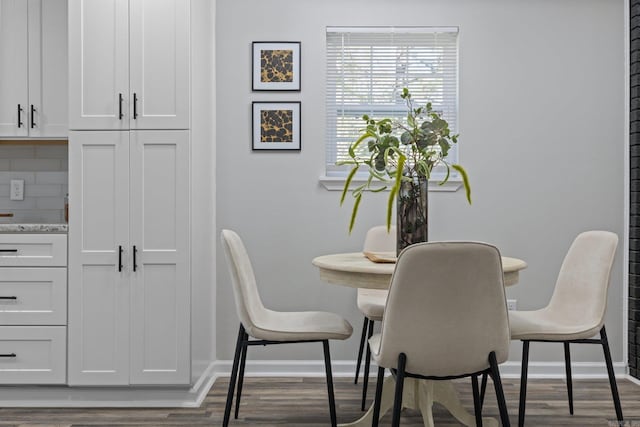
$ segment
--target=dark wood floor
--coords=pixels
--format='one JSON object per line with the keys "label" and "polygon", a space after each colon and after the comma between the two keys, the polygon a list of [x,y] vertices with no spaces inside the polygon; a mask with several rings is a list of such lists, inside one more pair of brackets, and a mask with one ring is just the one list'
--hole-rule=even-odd
{"label": "dark wood floor", "polygon": [[[193,409],[46,409],[0,408],[0,426],[31,427],[74,426],[220,426],[228,384],[227,379],[217,381],[201,407]],[[239,419],[231,421],[231,426],[328,426],[328,417],[325,381],[319,378],[292,379],[274,378],[246,378]],[[608,382],[604,380],[574,380],[575,406],[575,416],[570,416],[567,408],[565,383],[561,380],[529,380],[526,425],[531,427],[568,426],[609,426],[608,421],[615,418]],[[359,402],[361,388],[346,379],[335,379],[339,423],[352,421],[360,417]],[[626,380],[618,381],[624,414],[629,426],[640,426],[640,387]],[[512,424],[517,425],[519,380],[504,380],[504,386]],[[447,412],[436,405],[434,409],[434,419],[436,426],[455,426],[459,425]],[[473,408],[470,383],[463,381],[455,381],[463,403],[469,410]],[[404,410],[401,426],[408,427],[423,426],[418,412]],[[498,416],[497,407],[493,394],[488,393],[484,414],[488,416]],[[380,425],[388,426],[391,420],[386,416]]]}

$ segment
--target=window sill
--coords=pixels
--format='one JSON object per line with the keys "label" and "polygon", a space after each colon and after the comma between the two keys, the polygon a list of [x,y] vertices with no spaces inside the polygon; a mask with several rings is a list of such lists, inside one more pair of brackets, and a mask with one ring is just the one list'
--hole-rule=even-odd
{"label": "window sill", "polygon": [[[454,192],[463,186],[462,181],[459,177],[451,176],[447,182],[441,185],[439,179],[430,179],[428,189],[429,191],[448,192]],[[347,177],[339,176],[328,176],[324,175],[319,177],[320,184],[328,191],[342,191]],[[359,177],[357,176],[352,179],[351,184],[352,188],[365,183],[368,179],[365,177]],[[372,189],[376,189],[384,187],[383,183],[374,180],[372,183]],[[389,191],[389,187],[387,187],[385,191]]]}

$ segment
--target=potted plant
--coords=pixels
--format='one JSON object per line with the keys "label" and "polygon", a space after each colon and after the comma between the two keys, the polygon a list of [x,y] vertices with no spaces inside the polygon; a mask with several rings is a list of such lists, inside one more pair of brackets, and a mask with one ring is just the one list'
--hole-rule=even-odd
{"label": "potted plant", "polygon": [[[386,223],[389,230],[391,224],[393,204],[397,198],[397,216],[398,252],[408,245],[427,240],[427,210],[428,204],[427,191],[428,181],[435,166],[443,164],[446,173],[440,184],[448,182],[452,168],[458,172],[462,180],[468,202],[471,203],[471,192],[467,173],[461,165],[449,163],[446,159],[450,149],[458,141],[458,135],[450,133],[448,123],[432,107],[431,103],[415,108],[408,88],[404,88],[401,97],[405,101],[408,111],[405,122],[389,118],[375,119],[364,114],[363,119],[366,125],[357,140],[350,145],[348,152],[349,158],[339,163],[353,165],[346,179],[340,202],[343,204],[355,175],[362,166],[367,168],[369,175],[365,183],[352,189],[352,193],[355,199],[349,226],[349,233],[353,229],[362,195],[367,190],[378,192],[390,187],[387,205]],[[380,188],[372,188],[374,179],[387,184]]]}

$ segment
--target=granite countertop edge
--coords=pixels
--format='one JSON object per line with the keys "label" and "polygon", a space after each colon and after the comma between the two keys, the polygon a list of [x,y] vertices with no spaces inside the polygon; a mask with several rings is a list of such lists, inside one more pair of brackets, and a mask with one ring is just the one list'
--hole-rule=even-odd
{"label": "granite countertop edge", "polygon": [[0,233],[68,233],[68,224],[0,224]]}

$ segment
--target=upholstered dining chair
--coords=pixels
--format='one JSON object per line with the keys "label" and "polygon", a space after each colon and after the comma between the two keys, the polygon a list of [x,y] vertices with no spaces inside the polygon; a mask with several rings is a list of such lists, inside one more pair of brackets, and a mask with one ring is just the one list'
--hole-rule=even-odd
{"label": "upholstered dining chair", "polygon": [[[604,322],[610,276],[618,241],[617,235],[607,231],[588,231],[578,235],[569,249],[562,264],[550,302],[545,308],[533,311],[510,311],[511,339],[523,341],[521,381],[518,426],[524,426],[529,350],[529,342],[561,342],[564,346],[566,378],[570,413],[573,414],[573,396],[570,357],[570,343],[602,344],[617,419],[622,422],[623,418]],[[599,332],[600,339],[592,339]]]}
{"label": "upholstered dining chair", "polygon": [[487,373],[492,376],[503,426],[510,426],[498,365],[508,359],[510,335],[500,253],[497,248],[488,244],[475,242],[432,242],[412,245],[404,249],[399,256],[391,282],[381,332],[369,339],[373,360],[379,365],[372,426],[378,425],[385,368],[389,368],[396,379],[395,397],[392,421],[394,427],[399,426],[404,382],[405,377],[435,380],[447,380],[471,376],[476,424],[482,426],[482,419],[478,376]]}
{"label": "upholstered dining chair", "polygon": [[[360,370],[363,353],[366,353],[365,360],[361,406],[361,410],[365,411],[371,357],[368,345],[365,352],[365,348],[366,340],[370,338],[373,334],[374,322],[382,320],[388,292],[387,290],[368,289],[364,288],[357,288],[357,307],[364,317],[360,343],[358,354],[354,384],[357,384]],[[364,252],[395,252],[396,248],[396,227],[392,225],[388,231],[385,225],[371,227],[366,234],[363,249]]]}
{"label": "upholstered dining chair", "polygon": [[235,386],[237,381],[236,403],[234,417],[238,417],[239,405],[241,397],[247,352],[248,347],[258,345],[262,346],[280,344],[322,342],[323,346],[331,425],[337,426],[329,344],[329,339],[344,340],[352,335],[352,327],[346,320],[336,314],[316,311],[296,312],[277,312],[264,307],[259,294],[253,269],[248,254],[242,241],[238,234],[230,230],[222,230],[221,238],[233,284],[236,308],[240,323],[223,421],[223,427],[228,426]]}

